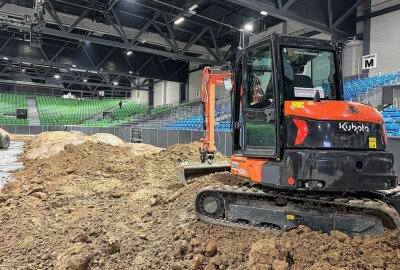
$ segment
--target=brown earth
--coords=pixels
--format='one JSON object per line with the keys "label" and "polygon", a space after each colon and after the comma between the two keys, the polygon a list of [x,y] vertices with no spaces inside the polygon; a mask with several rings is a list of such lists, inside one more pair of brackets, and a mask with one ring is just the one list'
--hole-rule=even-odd
{"label": "brown earth", "polygon": [[[400,246],[396,232],[387,231],[384,235],[351,238],[339,232],[328,234],[313,232],[304,227],[290,232],[268,230],[264,231],[248,230],[216,226],[196,220],[193,210],[193,200],[197,190],[207,185],[220,184],[239,184],[239,179],[227,173],[216,174],[200,178],[192,184],[184,186],[179,183],[174,171],[181,162],[198,160],[198,144],[176,145],[161,151],[139,155],[127,150],[126,146],[114,146],[102,143],[86,142],[78,145],[67,145],[63,151],[50,157],[37,160],[26,160],[26,167],[16,172],[15,181],[6,184],[0,195],[0,269],[232,269],[280,269],[393,269],[400,270]],[[28,147],[27,153],[33,149]]]}
{"label": "brown earth", "polygon": [[126,147],[128,151],[132,152],[132,154],[141,154],[145,152],[152,153],[160,151],[162,149],[150,145],[142,144],[134,145],[126,143],[119,138],[111,134],[99,133],[89,136],[83,133],[75,132],[56,131],[52,132],[44,132],[26,141],[26,137],[20,138],[27,143],[25,147],[26,150],[23,156],[23,160],[31,160],[47,158],[55,155],[63,151],[66,145],[77,145],[82,144],[85,142],[103,143],[115,146]]}

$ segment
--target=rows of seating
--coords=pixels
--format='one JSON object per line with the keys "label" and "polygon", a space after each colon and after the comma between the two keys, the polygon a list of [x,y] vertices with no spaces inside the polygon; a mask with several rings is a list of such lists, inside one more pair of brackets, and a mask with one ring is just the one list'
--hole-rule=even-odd
{"label": "rows of seating", "polygon": [[37,96],[36,99],[40,120],[42,125],[78,125],[92,117],[105,111],[118,106],[119,100],[112,99],[94,100],[65,99],[60,97],[46,96]]}
{"label": "rows of seating", "polygon": [[216,124],[216,131],[230,131],[232,129],[231,125],[231,121],[229,120],[224,120],[226,121],[221,121]]}
{"label": "rows of seating", "polygon": [[131,100],[127,100],[129,101],[124,101],[121,108],[119,107],[115,108],[112,112],[112,118],[116,120],[121,120],[139,113],[145,112],[148,108],[147,105],[136,102],[138,101]]}
{"label": "rows of seating", "polygon": [[391,137],[395,137],[400,136],[400,111],[393,107],[392,107],[385,109],[382,113],[383,118],[384,116],[385,129],[386,127],[387,136]]}
{"label": "rows of seating", "polygon": [[147,112],[148,108],[146,104],[139,103],[133,100],[122,100],[122,106],[120,107],[118,102],[118,106],[111,111],[111,119],[102,119],[95,121],[85,121],[81,126],[96,127],[110,127],[118,125],[129,122],[134,116],[138,114]]}
{"label": "rows of seating", "polygon": [[2,93],[0,93],[0,125],[27,125],[29,120],[23,119],[16,119],[16,109],[27,109],[26,95],[24,94]]}
{"label": "rows of seating", "polygon": [[179,121],[175,123],[168,125],[162,128],[162,129],[171,130],[203,130],[203,116],[201,115],[197,115],[190,118]]}
{"label": "rows of seating", "polygon": [[[197,115],[174,123],[169,125],[164,126],[163,129],[170,130],[203,130],[203,115]],[[219,108],[215,110],[215,116],[217,120],[216,123],[215,127],[216,131],[227,131],[231,129],[230,121],[223,121],[217,118],[221,118],[224,114],[224,110]]]}
{"label": "rows of seating", "polygon": [[396,84],[400,83],[400,72],[392,74],[380,75],[367,78],[354,79],[345,81],[344,84],[344,96],[346,100],[358,101],[359,95],[365,93],[370,89],[381,86]]}

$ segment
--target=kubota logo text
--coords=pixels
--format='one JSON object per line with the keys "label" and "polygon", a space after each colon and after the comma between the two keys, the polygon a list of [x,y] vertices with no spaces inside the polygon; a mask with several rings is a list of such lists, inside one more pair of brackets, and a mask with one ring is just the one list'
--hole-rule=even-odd
{"label": "kubota logo text", "polygon": [[343,123],[339,123],[339,129],[340,129],[344,131],[352,131],[357,133],[360,132],[369,132],[370,130],[368,126],[364,124],[360,123],[362,124],[352,123],[345,122]]}

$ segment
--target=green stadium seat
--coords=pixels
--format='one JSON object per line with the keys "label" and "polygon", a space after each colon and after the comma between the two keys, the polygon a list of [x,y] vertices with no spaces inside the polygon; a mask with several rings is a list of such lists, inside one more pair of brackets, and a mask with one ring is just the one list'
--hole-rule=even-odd
{"label": "green stadium seat", "polygon": [[4,93],[0,93],[0,125],[28,125],[28,119],[16,119],[16,109],[27,109],[26,95],[24,94]]}

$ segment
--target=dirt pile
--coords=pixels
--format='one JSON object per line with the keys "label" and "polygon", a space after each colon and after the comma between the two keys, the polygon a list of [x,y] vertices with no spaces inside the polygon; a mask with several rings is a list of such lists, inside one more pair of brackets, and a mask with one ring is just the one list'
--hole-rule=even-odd
{"label": "dirt pile", "polygon": [[125,142],[121,139],[113,135],[108,134],[104,133],[96,133],[98,134],[94,134],[84,140],[93,142],[97,143],[100,142],[108,144],[115,146],[121,146],[125,145]]}
{"label": "dirt pile", "polygon": [[260,231],[231,228],[206,224],[196,219],[193,209],[193,200],[196,193],[202,187],[218,184],[238,184],[239,180],[228,173],[216,174],[200,178],[191,184],[184,186],[180,184],[175,174],[175,168],[182,162],[198,160],[198,144],[176,145],[158,152],[139,155],[122,147],[101,143],[86,142],[78,145],[67,145],[63,151],[48,158],[28,161],[26,167],[15,173],[16,180],[7,184],[0,194],[0,269],[217,269],[395,269],[400,270],[400,248],[396,232],[388,232],[380,236],[362,238],[358,237],[350,238],[340,233],[322,234],[302,228],[287,233],[272,230]]}
{"label": "dirt pile", "polygon": [[141,154],[144,152],[154,153],[159,151],[162,149],[148,145],[133,146],[125,142],[119,138],[111,134],[99,133],[89,136],[83,133],[59,131],[55,131],[53,132],[44,132],[30,139],[27,143],[25,152],[23,156],[23,160],[30,160],[47,158],[55,155],[64,150],[65,146],[70,145],[79,145],[85,142],[103,143],[115,146],[126,147],[134,154]]}
{"label": "dirt pile", "polygon": [[34,159],[46,158],[54,155],[59,153],[64,150],[64,146],[71,144],[75,145],[84,143],[84,135],[77,133],[73,133],[61,131],[56,131],[52,132],[44,132],[38,135],[31,140],[26,146],[26,150],[24,154],[24,158],[33,160]]}

